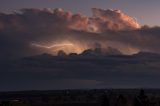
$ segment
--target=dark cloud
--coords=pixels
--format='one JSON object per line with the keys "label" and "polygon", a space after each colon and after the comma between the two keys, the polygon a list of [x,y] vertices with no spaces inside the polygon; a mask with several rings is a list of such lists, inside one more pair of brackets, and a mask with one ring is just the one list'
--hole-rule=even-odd
{"label": "dark cloud", "polygon": [[[0,41],[1,57],[14,58],[22,56],[40,54],[46,52],[55,54],[60,49],[64,50],[68,53],[75,52],[79,53],[86,49],[95,47],[95,43],[101,44],[104,49],[110,46],[118,49],[122,52],[127,54],[134,53],[140,51],[160,52],[159,43],[159,37],[160,27],[154,27],[152,28],[148,27],[140,28],[140,26],[135,19],[125,14],[119,10],[105,10],[94,8],[93,11],[93,17],[88,17],[81,14],[72,14],[72,13],[59,8],[55,9],[31,9],[23,9],[17,12],[10,14],[0,13]],[[49,48],[53,46],[55,48]]]}
{"label": "dark cloud", "polygon": [[148,53],[141,53],[131,56],[120,55],[118,56],[91,56],[93,55],[85,56],[80,55],[72,56],[68,56],[60,57],[54,56],[47,54],[40,55],[28,57],[14,61],[10,61],[10,63],[0,63],[1,70],[0,73],[0,86],[1,84],[0,90],[16,90],[51,89],[65,89],[70,88],[74,89],[74,88],[78,89],[85,88],[116,88],[123,87],[121,88],[130,87],[150,87],[148,88],[155,87],[159,88],[159,79],[160,71],[159,73],[160,67],[159,68],[160,60],[160,55],[156,54]]}

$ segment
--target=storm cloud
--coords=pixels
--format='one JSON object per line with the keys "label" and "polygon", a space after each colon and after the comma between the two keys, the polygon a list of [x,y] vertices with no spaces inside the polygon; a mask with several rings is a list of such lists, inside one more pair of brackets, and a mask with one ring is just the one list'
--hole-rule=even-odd
{"label": "storm cloud", "polygon": [[45,52],[47,53],[56,54],[58,50],[63,50],[68,53],[73,52],[79,53],[86,49],[94,48],[96,43],[101,44],[104,49],[109,47],[113,47],[117,49],[126,54],[130,54],[135,53],[141,51],[146,51],[159,53],[160,51],[159,45],[160,39],[159,32],[160,34],[160,27],[141,27],[135,19],[127,15],[119,10],[105,10],[96,8],[92,8],[93,14],[92,18],[81,14],[73,14],[72,12],[66,11],[60,8],[52,9],[37,9],[33,8],[31,9],[24,9],[8,14],[4,13],[0,13],[0,47],[1,51],[0,55],[1,59],[4,58],[13,58],[26,56],[40,54]]}

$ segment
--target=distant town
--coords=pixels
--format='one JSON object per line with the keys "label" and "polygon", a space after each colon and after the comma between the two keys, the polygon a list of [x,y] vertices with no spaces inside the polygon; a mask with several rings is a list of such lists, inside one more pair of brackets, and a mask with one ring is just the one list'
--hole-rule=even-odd
{"label": "distant town", "polygon": [[1,92],[0,95],[0,106],[159,106],[160,104],[160,90],[158,89],[93,89],[89,90],[59,90],[39,91],[26,91],[6,92]]}

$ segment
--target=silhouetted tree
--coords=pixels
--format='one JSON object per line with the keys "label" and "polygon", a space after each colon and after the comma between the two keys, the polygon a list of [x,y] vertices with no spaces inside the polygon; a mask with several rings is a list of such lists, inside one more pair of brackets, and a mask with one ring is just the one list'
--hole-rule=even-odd
{"label": "silhouetted tree", "polygon": [[126,98],[122,95],[119,95],[119,96],[116,102],[115,106],[127,106],[128,104],[127,105],[128,102]]}
{"label": "silhouetted tree", "polygon": [[10,101],[2,101],[2,106],[10,106]]}
{"label": "silhouetted tree", "polygon": [[42,102],[47,103],[49,102],[49,97],[45,96],[42,97]]}
{"label": "silhouetted tree", "polygon": [[136,106],[149,106],[149,100],[144,91],[145,90],[141,90],[139,95],[134,99],[133,105]]}
{"label": "silhouetted tree", "polygon": [[157,100],[156,102],[156,97],[154,96],[153,95],[150,99],[150,106],[157,106],[157,102],[156,104]]}
{"label": "silhouetted tree", "polygon": [[110,104],[109,103],[109,99],[107,95],[105,94],[101,96],[101,106],[109,106]]}

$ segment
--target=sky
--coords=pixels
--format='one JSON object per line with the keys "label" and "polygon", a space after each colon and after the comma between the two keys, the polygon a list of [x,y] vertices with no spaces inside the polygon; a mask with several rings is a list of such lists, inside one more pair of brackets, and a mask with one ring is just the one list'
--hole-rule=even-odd
{"label": "sky", "polygon": [[[80,88],[98,88],[115,87],[115,88],[122,87],[131,88],[138,87],[159,88],[160,62],[160,20],[159,10],[160,0],[0,0],[0,25],[0,91],[11,90],[51,89]],[[108,55],[119,55],[114,57],[108,57]],[[43,9],[45,8],[53,8],[51,9]],[[127,55],[125,56],[118,56],[120,55]]]}
{"label": "sky", "polygon": [[141,25],[148,24],[146,25],[156,26],[160,25],[160,23],[159,18],[160,20],[159,9],[160,1],[158,0],[1,0],[0,3],[0,11],[3,12],[9,12],[23,8],[54,8],[58,7],[63,8],[66,10],[73,11],[71,12],[78,13],[76,12],[82,13],[88,16],[92,15],[91,11],[90,9],[94,7],[98,8],[109,9],[109,8],[114,9],[119,9],[123,11],[131,16],[136,18]]}

